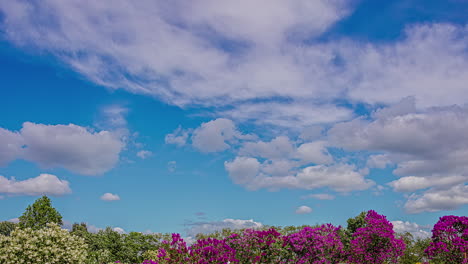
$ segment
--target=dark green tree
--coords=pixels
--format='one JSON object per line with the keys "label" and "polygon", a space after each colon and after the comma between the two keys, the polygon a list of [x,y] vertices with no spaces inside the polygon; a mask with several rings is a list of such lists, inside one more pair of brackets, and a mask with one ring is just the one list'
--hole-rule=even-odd
{"label": "dark green tree", "polygon": [[16,224],[12,222],[6,221],[2,221],[4,222],[0,222],[0,235],[2,235],[9,236],[12,231],[17,227],[17,224]]}
{"label": "dark green tree", "polygon": [[366,222],[365,219],[367,215],[367,212],[361,212],[360,214],[353,218],[349,218],[347,221],[347,232],[350,236],[355,233],[358,228],[364,227],[366,226]]}
{"label": "dark green tree", "polygon": [[19,217],[19,228],[25,228],[40,229],[46,227],[47,223],[56,223],[59,225],[63,224],[62,220],[62,216],[60,214],[56,209],[52,207],[51,201],[47,196],[43,196],[35,201],[33,204],[28,206],[22,216]]}

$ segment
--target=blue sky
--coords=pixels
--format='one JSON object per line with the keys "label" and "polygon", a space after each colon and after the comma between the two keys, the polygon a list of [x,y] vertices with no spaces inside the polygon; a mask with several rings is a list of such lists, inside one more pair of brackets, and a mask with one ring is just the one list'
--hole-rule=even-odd
{"label": "blue sky", "polygon": [[180,232],[187,236],[226,227],[249,227],[263,225],[298,225],[330,222],[339,226],[363,210],[373,209],[386,215],[398,229],[425,236],[440,215],[466,215],[468,200],[468,33],[468,3],[464,1],[333,1],[317,0],[271,1],[170,1],[84,1],[15,1],[0,2],[0,220],[17,218],[27,205],[43,194],[49,195],[67,222],[86,222],[98,229],[107,226],[120,227],[127,231],[156,232]]}

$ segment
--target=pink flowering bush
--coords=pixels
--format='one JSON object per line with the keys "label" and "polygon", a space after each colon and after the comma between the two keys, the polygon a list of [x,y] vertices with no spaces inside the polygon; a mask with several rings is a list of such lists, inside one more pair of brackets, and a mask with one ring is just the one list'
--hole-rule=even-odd
{"label": "pink flowering bush", "polygon": [[436,261],[440,261],[448,263],[468,263],[468,217],[464,216],[452,216],[447,216],[441,217],[432,230],[432,242],[425,252]]}
{"label": "pink flowering bush", "polygon": [[225,240],[220,240],[212,238],[205,239],[200,239],[189,248],[190,253],[189,254],[190,263],[197,264],[223,263],[236,263],[240,262],[236,258],[236,251],[227,244]]}
{"label": "pink flowering bush", "polygon": [[348,262],[359,264],[392,262],[396,263],[399,257],[403,255],[405,248],[404,240],[395,238],[392,224],[387,220],[385,216],[379,214],[372,210],[367,213],[365,220],[366,223],[364,227],[358,228],[354,234],[352,234],[352,238],[350,244]]}
{"label": "pink flowering bush", "polygon": [[242,263],[279,263],[282,258],[282,243],[283,241],[280,233],[273,228],[268,229],[270,230],[259,230],[247,229],[241,234],[233,234],[226,239],[227,242],[236,252],[237,259]]}
{"label": "pink flowering bush", "polygon": [[343,249],[344,249],[339,233],[340,227],[335,227],[329,223],[316,228],[306,227],[299,232],[288,235],[284,239],[284,247],[291,253],[290,258],[287,263],[296,263],[300,264],[304,263],[317,264],[327,264],[338,263],[343,260],[344,253]]}

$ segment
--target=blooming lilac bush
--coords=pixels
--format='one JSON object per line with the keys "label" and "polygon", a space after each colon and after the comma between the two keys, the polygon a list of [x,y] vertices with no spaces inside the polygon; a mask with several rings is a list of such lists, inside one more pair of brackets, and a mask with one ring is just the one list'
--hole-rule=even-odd
{"label": "blooming lilac bush", "polygon": [[190,247],[189,251],[190,251],[189,255],[190,263],[199,264],[222,263],[236,263],[240,262],[236,258],[236,250],[231,247],[227,244],[225,240],[220,240],[212,238],[205,239],[200,239]]}
{"label": "blooming lilac bush", "polygon": [[273,228],[266,230],[260,230],[246,229],[242,234],[233,234],[226,239],[227,243],[234,249],[236,250],[236,258],[242,263],[279,263],[282,258],[282,250],[283,252],[282,243],[283,241],[280,233]]}
{"label": "blooming lilac bush", "polygon": [[392,224],[387,220],[385,216],[379,214],[372,210],[367,213],[365,220],[366,223],[364,227],[358,228],[352,236],[352,239],[350,243],[349,256],[348,258],[349,262],[358,264],[375,263],[382,263],[389,262],[396,263],[399,257],[403,255],[405,249],[405,245],[402,239],[395,238]]}
{"label": "blooming lilac bush", "polygon": [[464,216],[452,216],[447,216],[441,217],[432,230],[432,241],[430,245],[426,250],[427,254],[437,261],[441,261],[449,263],[468,263],[468,217]]}
{"label": "blooming lilac bush", "polygon": [[291,253],[287,263],[296,263],[300,264],[305,263],[317,264],[321,263],[326,264],[338,263],[342,261],[344,256],[343,245],[339,235],[340,227],[335,227],[329,223],[316,228],[306,227],[300,231],[284,237],[284,247]]}

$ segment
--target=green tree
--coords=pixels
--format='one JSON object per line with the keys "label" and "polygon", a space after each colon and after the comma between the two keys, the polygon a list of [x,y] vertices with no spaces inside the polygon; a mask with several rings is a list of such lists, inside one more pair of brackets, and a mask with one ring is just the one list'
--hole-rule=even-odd
{"label": "green tree", "polygon": [[40,229],[46,227],[48,223],[55,223],[59,225],[63,224],[62,220],[62,216],[60,214],[56,209],[52,207],[51,201],[47,196],[43,196],[35,201],[33,204],[28,206],[22,216],[19,217],[19,228],[25,228],[29,227],[33,229]]}
{"label": "green tree", "polygon": [[350,235],[354,234],[358,228],[364,227],[366,226],[366,222],[365,219],[367,215],[367,212],[361,212],[360,214],[353,218],[349,218],[347,221],[347,233]]}
{"label": "green tree", "polygon": [[431,238],[419,238],[415,239],[409,232],[403,233],[405,234],[400,234],[400,238],[404,240],[406,247],[404,255],[399,258],[399,263],[404,264],[410,264],[427,262],[429,258],[428,257],[424,250],[429,246],[431,242]]}
{"label": "green tree", "polygon": [[16,228],[17,224],[13,223],[14,222],[2,221],[4,222],[0,222],[0,235],[9,236],[12,231]]}

